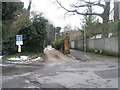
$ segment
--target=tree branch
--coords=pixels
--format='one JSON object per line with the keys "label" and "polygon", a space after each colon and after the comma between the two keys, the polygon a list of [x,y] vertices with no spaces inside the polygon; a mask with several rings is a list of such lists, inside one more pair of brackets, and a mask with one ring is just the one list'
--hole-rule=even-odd
{"label": "tree branch", "polygon": [[110,14],[113,12],[114,8],[110,11],[109,15]]}
{"label": "tree branch", "polygon": [[96,15],[102,17],[102,15],[98,13],[82,13],[78,12],[75,8],[75,10],[71,10],[67,9],[63,6],[61,4],[58,0],[56,0],[57,2],[60,6],[61,7],[68,12],[74,12],[81,15]]}
{"label": "tree branch", "polygon": [[57,0],[56,0],[57,2],[60,6],[61,7],[65,10],[69,12],[74,12],[74,10],[69,10],[62,6],[60,2]]}
{"label": "tree branch", "polygon": [[79,6],[73,5],[72,6],[76,7],[74,8],[85,7],[89,5],[89,4],[95,6],[99,6],[104,8],[105,10],[105,5],[104,4],[100,4],[100,2],[99,2],[95,4],[95,2],[89,2],[83,1],[87,4],[81,5],[77,5]]}
{"label": "tree branch", "polygon": [[71,6],[76,8],[83,7],[87,7],[88,4],[80,5],[79,6],[72,4]]}

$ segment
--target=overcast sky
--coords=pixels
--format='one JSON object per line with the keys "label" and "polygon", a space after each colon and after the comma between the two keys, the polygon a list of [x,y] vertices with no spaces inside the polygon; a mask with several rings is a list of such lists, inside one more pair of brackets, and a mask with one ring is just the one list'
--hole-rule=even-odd
{"label": "overcast sky", "polygon": [[[45,17],[53,24],[56,26],[58,26],[63,27],[67,25],[71,25],[72,29],[76,28],[74,27],[78,28],[77,27],[81,28],[81,25],[83,17],[80,15],[66,15],[66,17],[63,15],[67,12],[63,9],[62,8],[58,8],[59,5],[53,2],[56,0],[32,0],[32,4],[31,11],[35,11],[42,12],[44,16]],[[77,0],[61,0],[62,2],[64,1],[64,3],[62,3],[65,7],[69,8],[68,5],[68,1],[69,3],[73,3]],[[29,7],[28,6],[29,0],[21,0],[24,2],[25,8]],[[96,7],[95,10],[96,12],[100,12],[99,13],[103,11],[102,8]]]}

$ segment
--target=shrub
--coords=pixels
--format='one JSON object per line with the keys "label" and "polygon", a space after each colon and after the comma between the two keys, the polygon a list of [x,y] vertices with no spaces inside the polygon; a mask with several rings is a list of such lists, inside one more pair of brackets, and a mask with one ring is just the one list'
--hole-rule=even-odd
{"label": "shrub", "polygon": [[7,53],[8,54],[12,54],[16,52],[17,50],[17,48],[15,40],[15,35],[14,37],[10,37],[6,40],[1,41],[3,42],[2,45],[2,50],[3,52],[1,53],[5,54]]}
{"label": "shrub", "polygon": [[25,27],[18,32],[18,34],[22,34],[23,36],[23,41],[24,45],[23,46],[23,50],[29,52],[43,52],[44,47],[44,43],[46,35],[46,27],[45,29],[46,25],[46,21],[47,23],[46,19],[45,19],[41,17],[37,18],[34,19],[32,24],[28,26]]}
{"label": "shrub", "polygon": [[59,39],[55,40],[52,44],[52,45],[55,49],[60,50],[63,48],[63,39]]}
{"label": "shrub", "polygon": [[[16,33],[19,35],[23,35],[23,39],[22,52],[43,52],[44,47],[44,43],[46,36],[46,24],[47,20],[42,17],[35,17],[32,22],[31,21],[29,25],[25,25],[21,27],[19,31]],[[16,35],[13,36],[15,37],[11,36],[8,38],[4,40],[3,41],[3,52],[13,54],[11,53],[17,52],[16,39],[15,40],[16,36],[15,38]]]}

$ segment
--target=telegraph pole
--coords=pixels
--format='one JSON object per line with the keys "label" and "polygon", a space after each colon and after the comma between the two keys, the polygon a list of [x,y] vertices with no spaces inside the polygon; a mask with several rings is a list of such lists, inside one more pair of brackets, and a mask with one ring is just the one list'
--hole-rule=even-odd
{"label": "telegraph pole", "polygon": [[84,28],[84,52],[86,52],[86,36],[85,25]]}

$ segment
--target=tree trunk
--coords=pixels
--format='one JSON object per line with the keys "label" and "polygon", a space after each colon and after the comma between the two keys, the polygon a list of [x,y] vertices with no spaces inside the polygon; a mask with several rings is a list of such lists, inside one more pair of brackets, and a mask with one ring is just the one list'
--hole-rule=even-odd
{"label": "tree trunk", "polygon": [[106,6],[102,15],[103,22],[103,26],[102,29],[103,27],[102,37],[108,37],[108,33],[109,27],[108,26],[109,18],[110,6],[110,2],[105,2],[106,4]]}

